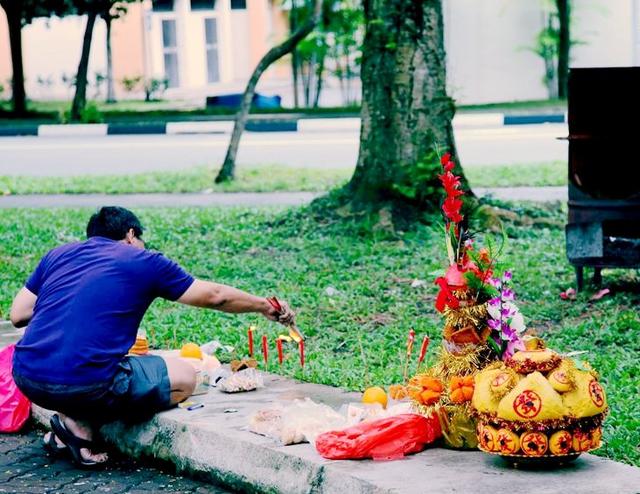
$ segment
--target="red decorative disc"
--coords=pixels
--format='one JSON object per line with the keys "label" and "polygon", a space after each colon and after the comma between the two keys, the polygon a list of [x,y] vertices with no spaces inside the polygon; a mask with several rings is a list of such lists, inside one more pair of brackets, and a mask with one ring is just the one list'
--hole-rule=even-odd
{"label": "red decorative disc", "polygon": [[604,403],[604,391],[601,385],[594,379],[589,384],[589,390],[590,396],[594,404],[598,407],[602,407]]}
{"label": "red decorative disc", "polygon": [[498,387],[507,382],[510,378],[509,374],[503,372],[496,375],[491,384],[492,387]]}
{"label": "red decorative disc", "polygon": [[542,404],[540,396],[532,390],[525,390],[516,397],[513,403],[514,410],[521,418],[530,419],[536,417],[540,412]]}

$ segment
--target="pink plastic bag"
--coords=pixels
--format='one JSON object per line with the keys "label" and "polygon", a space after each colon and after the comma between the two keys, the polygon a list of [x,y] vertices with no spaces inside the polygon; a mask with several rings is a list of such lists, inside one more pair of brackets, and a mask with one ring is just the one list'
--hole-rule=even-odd
{"label": "pink plastic bag", "polygon": [[426,417],[415,414],[403,414],[363,423],[340,431],[329,432],[319,435],[316,441],[316,448],[320,455],[328,459],[357,459],[372,458],[376,460],[389,460],[401,458],[408,454],[419,452],[428,444],[433,442],[441,436],[440,421],[435,417]]}
{"label": "pink plastic bag", "polygon": [[18,431],[28,419],[30,412],[30,402],[17,387],[13,379],[12,372],[12,363],[15,345],[11,344],[0,351],[0,432],[4,432],[9,433]]}

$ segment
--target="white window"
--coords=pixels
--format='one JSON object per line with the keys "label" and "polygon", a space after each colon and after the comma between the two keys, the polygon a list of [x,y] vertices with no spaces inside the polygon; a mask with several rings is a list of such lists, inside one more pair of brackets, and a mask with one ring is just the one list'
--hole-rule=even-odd
{"label": "white window", "polygon": [[214,18],[204,18],[205,36],[206,63],[207,69],[207,83],[215,83],[220,80],[219,65],[218,40],[217,31],[217,20]]}
{"label": "white window", "polygon": [[163,56],[164,60],[165,77],[168,81],[168,87],[171,88],[179,87],[179,72],[177,42],[176,21],[172,19],[163,19],[162,24]]}

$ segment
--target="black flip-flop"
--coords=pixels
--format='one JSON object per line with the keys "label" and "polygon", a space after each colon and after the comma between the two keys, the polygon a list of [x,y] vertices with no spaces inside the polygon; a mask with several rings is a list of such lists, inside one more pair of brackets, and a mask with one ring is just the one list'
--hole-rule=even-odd
{"label": "black flip-flop", "polygon": [[43,446],[49,455],[54,457],[58,457],[66,454],[69,450],[66,445],[60,446],[56,440],[57,435],[52,431],[49,435],[48,440],[46,434],[43,440]]}
{"label": "black flip-flop", "polygon": [[85,459],[82,455],[80,450],[84,448],[91,450],[95,446],[94,442],[76,436],[68,430],[64,423],[60,419],[56,413],[50,420],[50,424],[54,433],[68,448],[74,464],[79,467],[89,469],[95,469],[104,467],[107,461],[98,462],[96,461]]}

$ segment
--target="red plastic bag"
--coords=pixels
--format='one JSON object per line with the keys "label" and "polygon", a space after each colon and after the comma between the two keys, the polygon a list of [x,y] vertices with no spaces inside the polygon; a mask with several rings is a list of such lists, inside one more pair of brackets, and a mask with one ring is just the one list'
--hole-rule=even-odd
{"label": "red plastic bag", "polygon": [[30,402],[17,387],[13,379],[12,372],[12,363],[15,345],[9,345],[0,351],[0,432],[16,432],[22,427],[29,417],[30,411]]}
{"label": "red plastic bag", "polygon": [[372,458],[376,460],[383,460],[398,459],[408,454],[419,452],[424,449],[425,445],[433,442],[441,436],[441,430],[439,420],[433,416],[428,418],[418,414],[404,414],[363,423],[340,431],[333,431],[322,434],[316,439],[316,448],[320,455],[328,459],[357,459]]}

